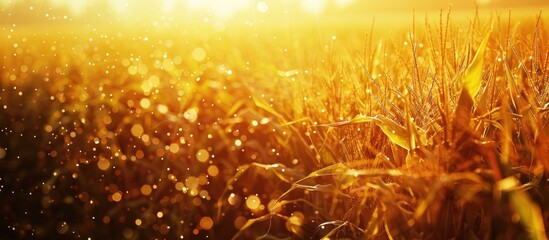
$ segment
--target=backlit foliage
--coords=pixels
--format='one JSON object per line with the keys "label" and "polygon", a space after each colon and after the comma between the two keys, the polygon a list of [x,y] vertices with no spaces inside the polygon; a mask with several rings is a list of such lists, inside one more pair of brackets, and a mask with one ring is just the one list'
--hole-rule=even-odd
{"label": "backlit foliage", "polygon": [[[443,11],[425,16],[409,13],[403,23],[377,23],[369,17],[349,26],[327,20],[288,22],[284,25],[246,24],[242,27],[206,18],[190,27],[173,28],[160,25],[121,26],[67,25],[57,29],[3,24],[0,34],[0,215],[1,238],[226,239],[249,239],[259,237],[270,239],[342,239],[493,239],[497,238],[546,239],[549,219],[549,40],[544,16],[531,11],[526,13],[455,13]],[[255,5],[260,14],[270,10],[266,2]]]}

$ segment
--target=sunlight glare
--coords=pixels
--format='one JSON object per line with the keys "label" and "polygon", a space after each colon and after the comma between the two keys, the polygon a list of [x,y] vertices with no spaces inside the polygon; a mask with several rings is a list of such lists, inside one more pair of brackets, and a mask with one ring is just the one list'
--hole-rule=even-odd
{"label": "sunlight glare", "polygon": [[301,0],[301,4],[304,10],[312,14],[318,15],[324,12],[326,8],[327,2],[327,0]]}
{"label": "sunlight glare", "polygon": [[109,0],[109,2],[110,6],[114,9],[116,13],[121,14],[123,14],[127,12],[129,5],[130,0]]}
{"label": "sunlight glare", "polygon": [[172,11],[176,6],[177,2],[177,0],[164,0],[163,7],[162,5],[162,10],[164,13]]}
{"label": "sunlight glare", "polygon": [[236,14],[237,12],[250,7],[252,3],[251,0],[234,0],[230,1],[220,0],[187,0],[187,5],[191,10],[202,11],[207,11],[211,12],[214,16],[225,19],[229,18]]}
{"label": "sunlight glare", "polygon": [[[70,1],[62,0],[50,0],[49,2],[54,6],[64,6],[73,14],[80,14],[84,11],[88,4],[88,0],[74,0]],[[16,2],[14,1],[6,1],[9,2]]]}
{"label": "sunlight glare", "polygon": [[0,6],[4,7],[9,6],[14,3],[13,2],[12,0],[0,0]]}
{"label": "sunlight glare", "polygon": [[268,4],[262,1],[261,1],[256,4],[256,6],[257,10],[262,13],[266,13],[269,9],[269,8]]}
{"label": "sunlight glare", "polygon": [[74,14],[81,14],[83,10],[85,10],[87,3],[87,1],[85,0],[72,0],[67,3],[69,10]]}

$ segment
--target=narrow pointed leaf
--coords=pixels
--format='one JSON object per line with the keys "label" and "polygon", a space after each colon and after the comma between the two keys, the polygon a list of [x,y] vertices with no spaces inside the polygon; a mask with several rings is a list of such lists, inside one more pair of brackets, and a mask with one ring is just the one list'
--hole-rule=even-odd
{"label": "narrow pointed leaf", "polygon": [[317,125],[320,126],[327,126],[332,127],[343,126],[351,124],[364,123],[372,122],[379,126],[388,138],[394,143],[406,149],[406,150],[410,150],[410,137],[407,129],[403,126],[389,118],[382,115],[378,115],[373,117],[369,116],[362,115],[358,115],[351,120],[339,122],[328,124]]}
{"label": "narrow pointed leaf", "polygon": [[521,188],[519,180],[515,177],[508,177],[497,182],[496,187],[496,191],[501,192],[508,192],[509,194],[511,207],[520,216],[520,222],[524,227],[528,233],[531,239],[547,239],[544,223],[539,205],[534,202],[525,191]]}
{"label": "narrow pointed leaf", "polygon": [[485,52],[488,41],[490,37],[491,32],[488,32],[485,36],[478,49],[472,61],[465,71],[464,82],[464,89],[468,92],[470,97],[474,99],[479,90],[481,86],[482,78],[482,71],[484,63],[485,57]]}
{"label": "narrow pointed leaf", "polygon": [[260,98],[255,96],[252,96],[252,99],[256,106],[279,118],[280,119],[284,119],[284,117],[271,106],[266,102]]}

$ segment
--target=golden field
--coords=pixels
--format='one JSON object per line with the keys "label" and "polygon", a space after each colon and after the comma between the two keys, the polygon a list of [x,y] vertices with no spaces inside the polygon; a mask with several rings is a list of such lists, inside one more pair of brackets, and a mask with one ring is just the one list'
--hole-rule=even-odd
{"label": "golden field", "polygon": [[[80,23],[55,19],[54,23],[10,23],[4,19],[0,34],[0,223],[3,228],[0,239],[34,238],[61,239],[262,239],[546,239],[549,216],[549,40],[546,13],[535,10],[443,10],[426,13],[421,11],[386,13],[379,16],[356,14],[331,16],[294,14],[269,17],[234,16],[230,21],[213,16],[179,22],[176,18],[137,24],[122,22]],[[266,11],[263,5],[257,5],[258,12]]]}

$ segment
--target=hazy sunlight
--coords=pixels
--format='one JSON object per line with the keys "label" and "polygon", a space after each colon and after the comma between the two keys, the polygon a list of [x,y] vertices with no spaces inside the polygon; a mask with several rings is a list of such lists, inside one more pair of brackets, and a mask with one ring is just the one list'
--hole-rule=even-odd
{"label": "hazy sunlight", "polygon": [[234,239],[546,239],[549,226],[549,44],[548,0],[85,0],[0,0],[0,228],[0,239]]}

